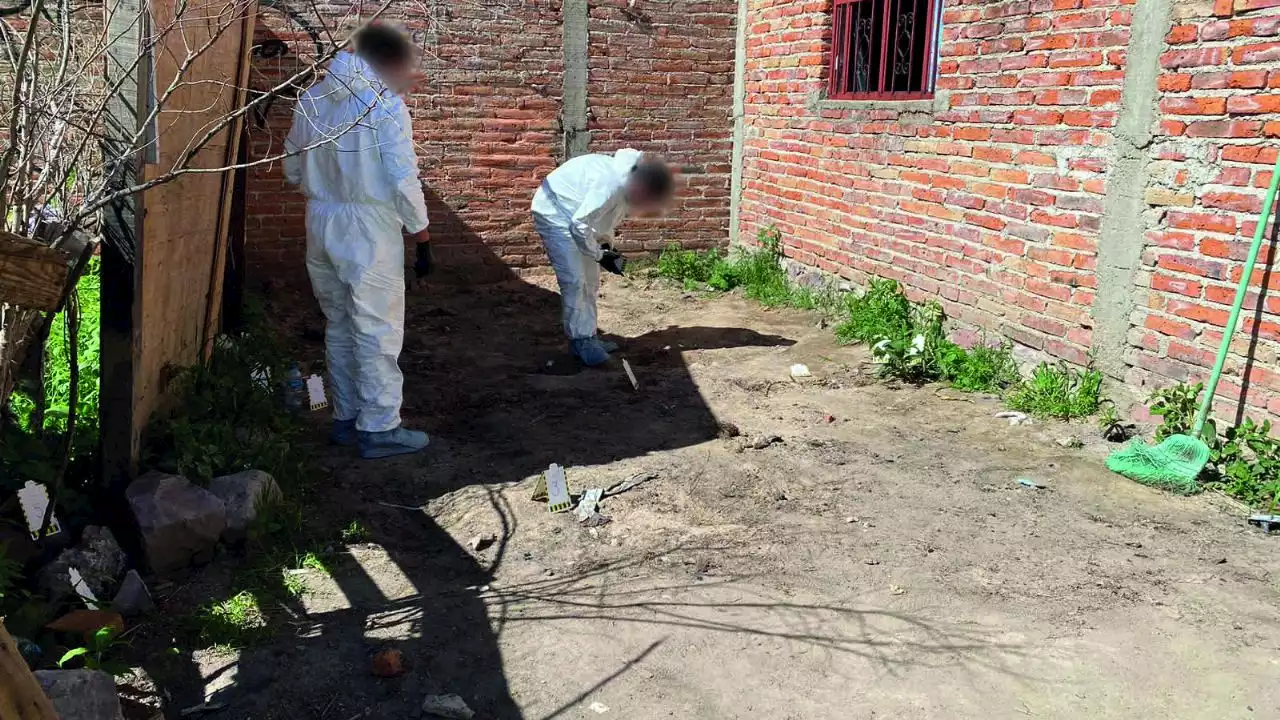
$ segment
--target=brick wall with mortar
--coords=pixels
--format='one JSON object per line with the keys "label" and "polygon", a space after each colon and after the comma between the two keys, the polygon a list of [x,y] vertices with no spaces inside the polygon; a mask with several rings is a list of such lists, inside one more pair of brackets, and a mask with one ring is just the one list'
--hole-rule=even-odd
{"label": "brick wall with mortar", "polygon": [[[1138,281],[1140,287],[1129,335],[1127,383],[1145,389],[1206,377],[1219,345],[1280,142],[1280,1],[1273,0],[1220,0],[1216,2],[1178,2],[1173,5],[1173,22],[1160,58],[1159,117],[1145,197],[1147,234]],[[1280,416],[1280,279],[1263,269],[1270,254],[1266,243],[1256,271],[1219,390],[1219,415]]]}
{"label": "brick wall with mortar", "polygon": [[[1265,137],[1279,133],[1280,94],[1271,100],[1266,89],[1280,84],[1279,18],[1276,0],[1196,2],[1093,0],[960,0],[945,3],[937,98],[929,103],[850,103],[825,101],[832,3],[824,0],[746,0],[738,237],[747,239],[769,224],[781,228],[790,258],[861,283],[869,276],[896,278],[914,297],[939,299],[952,318],[1077,365],[1093,361],[1136,392],[1207,375],[1275,152]],[[1265,300],[1256,341],[1239,340],[1223,386],[1220,413],[1235,409],[1248,354],[1253,355],[1245,404],[1252,415],[1280,412],[1280,376],[1274,371],[1280,299]]]}
{"label": "brick wall with mortar", "polygon": [[[583,51],[589,142],[581,149],[603,152],[626,146],[661,153],[686,170],[678,207],[665,219],[629,222],[620,233],[624,249],[656,249],[672,241],[694,248],[725,244],[728,238],[732,84],[735,3],[729,0],[684,4],[668,0],[613,0],[597,3],[550,0],[502,0],[498,2],[434,4],[427,11],[389,17],[407,26],[424,49],[420,82],[409,101],[432,221],[433,246],[445,275],[470,280],[498,279],[509,272],[547,265],[527,210],[540,179],[565,158],[565,17],[580,7],[588,41]],[[283,183],[279,162],[253,167],[247,183],[247,262],[251,278],[305,282],[302,260],[304,237],[302,197]],[[293,11],[275,2],[264,9],[257,33],[261,51],[254,64],[254,87],[264,88],[295,70],[325,42],[309,9]],[[251,130],[251,159],[277,152],[290,123],[293,102],[282,99]],[[325,6],[324,25],[341,25],[347,6]]]}

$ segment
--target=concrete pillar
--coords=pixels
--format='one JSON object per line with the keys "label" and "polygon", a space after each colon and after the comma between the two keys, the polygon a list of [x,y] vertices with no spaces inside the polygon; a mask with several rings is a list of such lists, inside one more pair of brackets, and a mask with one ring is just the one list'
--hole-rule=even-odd
{"label": "concrete pillar", "polygon": [[589,152],[590,136],[588,129],[588,102],[587,95],[589,48],[588,18],[589,14],[588,0],[564,0],[562,21],[564,62],[563,91],[563,103],[561,113],[564,159],[569,159]]}
{"label": "concrete pillar", "polygon": [[1134,283],[1145,242],[1144,192],[1147,185],[1158,93],[1159,57],[1164,48],[1164,39],[1171,27],[1171,0],[1137,0],[1131,25],[1119,118],[1113,137],[1113,152],[1105,187],[1104,212],[1100,226],[1097,266],[1097,292],[1092,311],[1095,323],[1092,348],[1097,368],[1113,378],[1123,378],[1126,369],[1123,357],[1137,290]]}

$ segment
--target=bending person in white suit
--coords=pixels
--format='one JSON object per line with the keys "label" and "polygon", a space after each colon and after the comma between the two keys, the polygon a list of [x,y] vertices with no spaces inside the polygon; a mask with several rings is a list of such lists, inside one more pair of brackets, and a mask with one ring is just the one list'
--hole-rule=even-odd
{"label": "bending person in white suit", "polygon": [[623,149],[612,155],[590,154],[571,159],[552,172],[543,182],[534,196],[532,210],[535,228],[542,239],[560,288],[564,328],[574,354],[587,366],[598,366],[607,362],[609,353],[617,348],[598,339],[596,306],[601,268],[617,274],[624,273],[625,260],[611,245],[616,226],[627,214],[655,212],[671,199],[674,184],[670,170],[660,159],[647,157],[635,150]]}

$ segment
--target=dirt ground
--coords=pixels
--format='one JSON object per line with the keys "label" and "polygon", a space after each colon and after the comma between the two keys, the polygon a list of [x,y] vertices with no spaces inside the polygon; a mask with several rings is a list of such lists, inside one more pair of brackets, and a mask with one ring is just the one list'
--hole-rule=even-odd
{"label": "dirt ground", "polygon": [[[375,542],[349,546],[329,576],[313,571],[291,634],[240,653],[200,652],[185,675],[166,687],[173,709],[207,700],[224,708],[203,718],[416,718],[427,694],[457,693],[484,719],[627,718],[824,720],[942,718],[1280,718],[1280,540],[1245,527],[1240,510],[1213,496],[1176,499],[1106,472],[1106,446],[1091,427],[1043,423],[1013,427],[993,417],[999,402],[930,386],[891,388],[876,381],[863,349],[839,347],[812,314],[767,310],[739,297],[705,299],[646,281],[619,281],[604,288],[601,326],[620,339],[641,386],[634,392],[620,367],[581,371],[565,354],[557,323],[558,300],[546,282],[432,291],[412,297],[405,354],[406,423],[427,428],[434,440],[424,456],[366,463],[327,449],[326,478],[315,500],[336,518],[360,518]],[[612,523],[591,529],[530,499],[534,479],[551,461],[565,465],[574,492],[649,472],[656,478],[601,505]],[[392,681],[370,675],[369,654],[389,644],[402,649],[410,670]],[[747,439],[775,435],[781,440],[755,450],[724,431],[734,424]],[[806,363],[815,377],[799,383],[788,376],[792,363]],[[1073,434],[1087,440],[1084,449],[1065,449],[1055,441]],[[472,538],[493,534],[493,545],[472,551]]]}

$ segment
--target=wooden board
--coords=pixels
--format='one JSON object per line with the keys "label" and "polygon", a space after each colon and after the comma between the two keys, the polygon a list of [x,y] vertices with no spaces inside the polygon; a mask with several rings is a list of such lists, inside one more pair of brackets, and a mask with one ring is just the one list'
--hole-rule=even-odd
{"label": "wooden board", "polygon": [[[109,0],[112,22],[120,21],[125,42],[114,43],[107,73],[125,74],[120,68],[138,67],[121,96],[138,98],[134,104],[121,103],[114,125],[124,137],[132,136],[157,100],[162,105],[153,127],[142,135],[156,140],[140,154],[140,179],[151,180],[183,167],[194,169],[133,198],[108,224],[108,232],[128,241],[103,248],[103,389],[102,434],[104,471],[113,482],[123,482],[135,472],[147,425],[175,399],[170,381],[175,369],[200,364],[217,313],[209,306],[221,303],[221,268],[225,263],[225,225],[222,208],[228,174],[220,169],[232,164],[235,155],[231,138],[239,136],[234,126],[225,127],[197,151],[193,147],[244,101],[242,59],[251,41],[257,9],[255,0]],[[159,39],[148,62],[135,63],[139,33]],[[151,11],[146,23],[129,22],[143,7]]]}
{"label": "wooden board", "polygon": [[44,311],[54,310],[59,306],[71,267],[71,259],[67,254],[43,244],[0,231],[0,303],[6,303],[25,308]]}
{"label": "wooden board", "polygon": [[[221,201],[228,172],[198,172],[186,174],[146,192],[146,228],[139,247],[137,351],[134,390],[134,432],[141,437],[148,423],[174,399],[168,382],[174,369],[199,364],[203,359],[210,304],[221,292],[221,274],[211,271],[225,262]],[[155,53],[154,72],[157,94],[163,96],[184,64],[183,82],[162,105],[157,124],[156,162],[144,168],[148,178],[167,172],[189,155],[193,143],[243,102],[242,64],[247,32],[251,37],[257,4],[248,0],[157,0],[151,3],[154,28],[170,28],[162,48]],[[193,156],[188,166],[206,171],[228,166],[233,159],[230,127],[224,129]],[[187,48],[206,48],[192,59]]]}
{"label": "wooden board", "polygon": [[51,702],[45,694],[18,651],[15,640],[5,628],[2,620],[0,620],[0,718],[7,720],[59,720]]}
{"label": "wooden board", "polygon": [[[221,323],[223,288],[226,272],[234,189],[236,184],[236,171],[231,171],[223,174],[218,223],[206,310],[206,317],[203,335],[202,359],[207,361],[211,357],[215,339]],[[242,107],[246,100],[255,26],[257,19],[257,3],[253,2],[246,11],[241,30],[241,45],[238,58],[239,64],[233,107]],[[239,148],[245,119],[241,116],[228,127],[229,144],[225,163],[228,167],[236,164],[240,157]]]}

